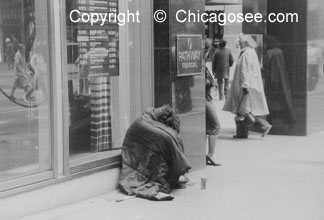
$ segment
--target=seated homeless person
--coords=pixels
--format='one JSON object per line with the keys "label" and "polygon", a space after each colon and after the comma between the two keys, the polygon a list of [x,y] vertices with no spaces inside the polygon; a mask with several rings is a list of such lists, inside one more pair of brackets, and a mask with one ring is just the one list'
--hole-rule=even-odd
{"label": "seated homeless person", "polygon": [[184,153],[182,142],[178,134],[180,130],[180,121],[178,117],[171,108],[170,106],[166,105],[159,108],[148,108],[139,118],[134,121],[128,129],[125,136],[121,152],[122,162],[122,167],[119,179],[119,185],[122,191],[127,194],[152,200],[172,200],[174,197],[168,194],[174,188],[189,180],[184,176],[191,167]]}

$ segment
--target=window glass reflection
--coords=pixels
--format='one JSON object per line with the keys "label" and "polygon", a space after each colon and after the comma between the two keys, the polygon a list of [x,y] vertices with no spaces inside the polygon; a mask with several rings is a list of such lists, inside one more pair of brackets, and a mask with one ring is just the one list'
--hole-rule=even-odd
{"label": "window glass reflection", "polygon": [[265,47],[266,49],[263,62],[263,71],[264,87],[268,105],[269,111],[270,113],[268,117],[270,123],[272,124],[282,122],[282,126],[286,126],[291,130],[294,126],[295,122],[292,111],[293,105],[292,99],[291,88],[288,75],[284,53],[280,46],[279,40],[274,36],[270,35],[266,35],[265,39],[266,45]]}
{"label": "window glass reflection", "polygon": [[0,0],[0,79],[0,106],[0,181],[3,181],[51,169],[51,136],[50,103],[49,78],[48,23],[47,2],[40,0],[14,0],[10,1]]}
{"label": "window glass reflection", "polygon": [[323,103],[324,95],[324,29],[322,28],[324,20],[324,16],[323,12],[324,8],[324,2],[320,0],[308,0],[307,33],[308,40],[307,45],[307,96],[307,120],[307,124],[309,133],[321,131],[324,129],[324,117],[322,117],[324,109],[324,101]]}
{"label": "window glass reflection", "polygon": [[[117,22],[106,22],[101,26],[101,22],[97,24],[75,23],[71,22],[70,18],[67,15],[67,63],[69,106],[69,150],[72,161],[81,159],[80,164],[85,163],[91,160],[97,160],[108,151],[114,149],[113,138],[112,107],[114,103],[113,98],[118,95],[117,85],[114,86],[114,81],[112,77],[119,75],[119,66],[118,62],[119,52],[119,30]],[[83,13],[88,13],[94,10],[98,12],[118,11],[118,0],[106,0],[94,1],[74,0],[72,1],[66,1],[66,14],[69,15],[72,10],[77,10]],[[77,12],[72,16],[79,16]],[[72,19],[76,20],[79,18],[75,17]]]}

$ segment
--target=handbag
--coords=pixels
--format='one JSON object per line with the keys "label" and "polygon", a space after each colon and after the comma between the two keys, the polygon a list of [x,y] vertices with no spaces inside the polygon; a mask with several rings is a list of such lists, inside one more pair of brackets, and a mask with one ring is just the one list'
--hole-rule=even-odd
{"label": "handbag", "polygon": [[[239,113],[239,109],[244,98],[245,94],[243,94],[237,109],[236,113],[236,117],[234,119],[236,123],[241,125],[242,126],[247,126],[245,127],[253,125],[255,122],[256,121],[254,116],[253,116],[252,112],[248,113],[244,115],[243,115]],[[252,110],[252,105],[251,107],[251,112]],[[250,103],[251,105],[251,102]]]}
{"label": "handbag", "polygon": [[214,77],[211,73],[207,67],[205,67],[205,74],[206,86],[209,87],[214,87],[215,85],[215,81]]}
{"label": "handbag", "polygon": [[247,125],[245,126],[249,126],[254,124],[256,120],[252,113],[251,112],[245,115],[245,122]]}

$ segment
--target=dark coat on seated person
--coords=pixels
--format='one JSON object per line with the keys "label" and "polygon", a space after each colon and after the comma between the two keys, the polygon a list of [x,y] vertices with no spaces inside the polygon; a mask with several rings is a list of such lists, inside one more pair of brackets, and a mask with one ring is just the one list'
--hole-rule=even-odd
{"label": "dark coat on seated person", "polygon": [[119,179],[119,184],[122,191],[129,195],[136,195],[136,196],[153,200],[169,200],[174,198],[171,196],[160,197],[158,193],[169,193],[177,184],[180,176],[184,174],[191,168],[185,156],[181,140],[178,135],[180,124],[179,119],[169,106],[165,106],[156,109],[152,108],[147,109],[129,128],[124,139],[122,153],[122,168]]}

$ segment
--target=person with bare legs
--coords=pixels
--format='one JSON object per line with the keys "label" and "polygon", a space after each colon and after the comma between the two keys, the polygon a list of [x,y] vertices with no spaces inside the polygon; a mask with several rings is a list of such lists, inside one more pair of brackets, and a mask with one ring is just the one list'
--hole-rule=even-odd
{"label": "person with bare legs", "polygon": [[[14,99],[14,94],[16,89],[19,88],[24,89],[25,93],[22,98],[27,103],[33,91],[33,87],[31,83],[28,82],[27,71],[27,67],[24,52],[25,54],[25,49],[24,45],[20,44],[14,58],[14,66],[16,74],[14,80],[10,97]],[[31,69],[28,71],[32,71]]]}
{"label": "person with bare legs", "polygon": [[213,160],[217,139],[220,129],[220,124],[217,115],[213,100],[211,93],[211,88],[213,88],[214,84],[214,80],[212,75],[206,67],[205,71],[206,77],[206,131],[208,146],[208,152],[206,158],[206,164],[209,165],[215,166],[219,166],[220,164],[215,163]]}
{"label": "person with bare legs", "polygon": [[[210,103],[206,105],[206,127],[207,127],[206,131],[208,147],[208,150],[206,158],[206,164],[209,165],[216,166],[220,166],[220,164],[214,162],[213,158],[214,156],[216,144],[218,136],[220,129],[220,124],[216,114],[214,114],[216,111],[212,109],[216,107],[212,106],[210,106]],[[210,115],[210,117],[207,116]]]}
{"label": "person with bare legs", "polygon": [[[206,135],[208,146],[208,152],[206,156],[206,164],[209,165],[215,166],[219,166],[220,164],[215,163],[213,159],[214,154],[218,135],[220,130],[220,124],[217,115],[215,105],[212,94],[212,89],[215,85],[215,80],[213,75],[206,65],[205,70],[205,85],[206,93],[205,91],[206,97],[205,95],[206,101]],[[208,39],[205,42],[205,51],[206,49],[205,57],[205,61],[209,63],[210,56],[209,56],[211,51],[210,40],[209,42]]]}

